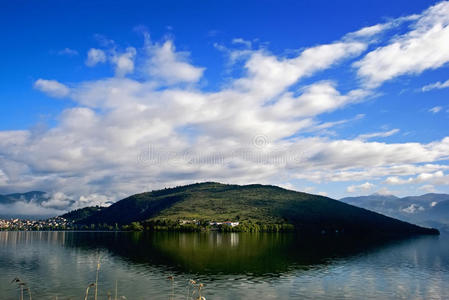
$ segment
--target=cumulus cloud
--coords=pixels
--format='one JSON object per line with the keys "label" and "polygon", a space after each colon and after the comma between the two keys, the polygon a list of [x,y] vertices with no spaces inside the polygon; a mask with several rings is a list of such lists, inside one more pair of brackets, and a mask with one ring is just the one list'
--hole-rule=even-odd
{"label": "cumulus cloud", "polygon": [[73,203],[74,202],[70,197],[66,195],[62,192],[56,192],[48,196],[48,200],[42,202],[41,205],[44,208],[57,209],[61,210],[65,210],[70,207]]}
{"label": "cumulus cloud", "polygon": [[421,206],[416,204],[411,204],[411,205],[405,208],[401,209],[401,211],[405,213],[412,214],[425,210],[424,207]]}
{"label": "cumulus cloud", "polygon": [[[428,184],[426,185],[420,186],[419,189],[424,191],[428,193],[435,193],[436,191],[436,189],[434,185]],[[436,205],[438,203],[436,202],[435,201],[430,204],[431,208],[432,207]]]}
{"label": "cumulus cloud", "polygon": [[273,114],[277,114],[280,116],[294,118],[315,116],[323,113],[332,111],[358,101],[366,97],[368,93],[362,90],[355,90],[351,91],[345,95],[343,95],[337,90],[334,82],[327,81],[323,81],[304,87],[300,96],[296,97],[290,92],[283,94],[279,100],[273,105],[268,107],[272,112]]}
{"label": "cumulus cloud", "polygon": [[52,97],[58,98],[62,98],[68,96],[70,92],[70,89],[65,85],[55,80],[37,79],[34,84],[34,88]]}
{"label": "cumulus cloud", "polygon": [[347,192],[351,193],[358,192],[365,192],[369,191],[375,187],[375,185],[371,183],[367,182],[364,183],[359,185],[352,185],[347,187]]}
{"label": "cumulus cloud", "polygon": [[390,176],[392,177],[388,177],[385,181],[386,184],[395,185],[399,185],[403,184],[412,183],[413,181],[413,179],[411,178],[407,179],[407,180],[399,178],[398,176]]}
{"label": "cumulus cloud", "polygon": [[195,67],[188,62],[188,53],[184,52],[177,52],[171,40],[167,40],[162,44],[151,44],[151,41],[147,45],[147,51],[150,58],[147,67],[147,72],[152,76],[160,79],[170,84],[186,82],[197,82],[201,77],[205,69],[200,67]]}
{"label": "cumulus cloud", "polygon": [[85,62],[87,66],[92,67],[98,64],[98,63],[102,63],[106,62],[107,56],[106,58],[106,53],[102,50],[101,49],[91,48],[88,52],[86,62]]}
{"label": "cumulus cloud", "polygon": [[384,82],[405,74],[418,74],[429,69],[435,69],[444,65],[449,61],[449,2],[442,2],[431,7],[423,12],[412,25],[413,30],[397,37],[392,40],[388,45],[379,47],[369,53],[362,59],[353,65],[358,69],[357,73],[364,81],[367,86],[372,88],[378,86]]}
{"label": "cumulus cloud", "polygon": [[51,217],[60,215],[66,212],[66,209],[62,210],[51,208],[47,208],[40,205],[36,203],[32,202],[17,201],[11,204],[6,205],[4,204],[0,204],[0,214],[2,217],[13,216],[39,217]]}
{"label": "cumulus cloud", "polygon": [[[345,62],[349,63],[364,53],[371,42],[365,38],[387,29],[375,27],[364,30],[351,38],[344,37],[340,40],[299,50],[291,57],[273,54],[266,49],[251,50],[245,54],[239,74],[214,91],[204,90],[198,83],[206,69],[193,65],[188,52],[177,51],[172,40],[152,42],[147,34],[144,49],[130,47],[122,51],[110,43],[104,45],[108,50],[93,49],[89,66],[108,61],[115,67],[116,76],[74,83],[63,93],[74,101],[75,105],[62,111],[56,125],[43,132],[28,130],[0,131],[0,166],[9,189],[24,190],[53,188],[54,196],[45,204],[57,209],[72,201],[71,207],[110,203],[134,193],[197,181],[218,181],[228,183],[263,183],[304,181],[317,183],[324,182],[366,182],[360,185],[348,183],[348,192],[365,192],[374,189],[374,183],[386,180],[386,184],[400,184],[412,177],[412,184],[447,184],[446,165],[449,155],[449,136],[427,143],[414,142],[390,143],[369,140],[375,137],[391,136],[400,130],[363,134],[354,139],[309,135],[312,130],[329,129],[348,121],[320,122],[318,116],[362,102],[376,92],[362,85],[341,88],[336,80],[315,80],[314,75]],[[433,8],[414,18],[412,31],[396,39],[407,46],[406,39],[425,37],[425,24],[439,22],[425,19],[426,14],[444,20],[445,14],[438,15]],[[399,76],[400,72],[388,72],[389,76]],[[431,49],[435,52],[444,51],[445,47]],[[440,58],[446,55],[432,53]],[[371,74],[365,79],[371,81]],[[433,174],[431,178],[424,174]]]}
{"label": "cumulus cloud", "polygon": [[406,179],[401,178],[397,176],[392,176],[387,178],[385,181],[386,184],[395,185],[399,185],[415,183],[429,182],[440,183],[445,183],[443,182],[449,183],[449,176],[445,175],[443,171],[440,170],[433,173],[421,173],[415,177],[410,177]]}
{"label": "cumulus cloud", "polygon": [[114,55],[112,58],[112,61],[115,65],[115,72],[116,76],[122,77],[123,76],[134,71],[134,60],[136,53],[136,49],[133,47],[128,47],[124,53]]}
{"label": "cumulus cloud", "polygon": [[259,101],[264,101],[268,98],[276,96],[290,86],[300,79],[311,75],[317,72],[328,68],[345,58],[353,57],[358,55],[366,49],[367,45],[361,42],[334,42],[336,43],[327,44],[309,48],[296,57],[288,59],[280,59],[273,55],[270,55],[262,51],[254,52],[247,61],[245,65],[248,75],[235,81],[235,87],[244,91],[252,91]]}

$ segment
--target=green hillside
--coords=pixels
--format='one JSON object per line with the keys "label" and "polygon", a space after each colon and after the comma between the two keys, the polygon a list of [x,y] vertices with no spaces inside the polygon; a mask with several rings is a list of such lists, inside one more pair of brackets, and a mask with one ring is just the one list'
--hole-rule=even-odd
{"label": "green hillside", "polygon": [[228,185],[210,182],[189,185],[134,195],[120,201],[80,221],[83,224],[129,224],[136,221],[154,220],[166,220],[175,222],[179,220],[218,221],[237,221],[241,223],[262,224],[292,224],[300,232],[306,233],[331,232],[343,232],[349,234],[374,234],[391,235],[414,234],[434,234],[438,231],[420,227],[388,217],[325,197],[287,190],[275,186],[257,185]]}
{"label": "green hillside", "polygon": [[78,222],[87,218],[99,212],[104,209],[106,208],[104,207],[97,206],[93,206],[91,207],[86,207],[74,210],[60,216],[61,217],[74,222]]}

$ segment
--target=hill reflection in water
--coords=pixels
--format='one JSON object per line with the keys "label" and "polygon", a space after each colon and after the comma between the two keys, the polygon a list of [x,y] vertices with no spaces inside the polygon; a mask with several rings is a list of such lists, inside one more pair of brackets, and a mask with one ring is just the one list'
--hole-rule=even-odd
{"label": "hill reflection in water", "polygon": [[449,292],[446,284],[449,280],[449,240],[447,236],[425,236],[393,241],[381,241],[371,242],[340,239],[303,239],[293,234],[192,233],[181,233],[71,232],[0,232],[0,299],[17,299],[17,290],[10,282],[17,275],[31,286],[34,299],[53,299],[57,296],[62,299],[81,299],[87,285],[95,280],[96,261],[100,255],[102,261],[100,275],[100,296],[106,299],[106,292],[114,290],[114,282],[118,281],[120,294],[130,299],[167,299],[171,288],[166,276],[175,275],[174,288],[182,299],[189,279],[194,279],[206,284],[205,292],[208,299],[325,299],[334,298],[355,299],[368,298],[381,299],[401,298],[414,299],[449,298]]}
{"label": "hill reflection in water", "polygon": [[[410,239],[370,241],[333,238],[303,239],[292,233],[220,233],[216,232],[196,233],[183,233],[167,232],[145,233],[141,232],[125,233],[109,233],[86,232],[81,235],[67,236],[63,242],[67,246],[93,250],[97,248],[105,249],[133,263],[163,266],[174,272],[186,272],[198,274],[233,274],[276,275],[297,269],[304,269],[317,268],[336,261],[336,260],[371,252],[403,243],[407,243]],[[431,239],[435,237],[424,237]]]}

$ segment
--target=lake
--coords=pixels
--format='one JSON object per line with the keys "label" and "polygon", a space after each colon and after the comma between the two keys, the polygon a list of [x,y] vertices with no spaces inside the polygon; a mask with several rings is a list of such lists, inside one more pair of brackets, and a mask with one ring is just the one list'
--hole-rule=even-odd
{"label": "lake", "polygon": [[[116,285],[119,296],[124,296],[128,299],[188,299],[194,289],[197,297],[198,291],[188,283],[191,279],[204,284],[201,293],[207,299],[417,299],[449,299],[449,236],[422,236],[394,241],[370,243],[358,241],[345,241],[340,238],[315,240],[303,239],[293,234],[243,233],[189,233],[69,232],[0,232],[0,300],[19,299],[19,289],[11,280],[18,276],[31,290],[33,299],[83,299],[88,285],[95,281],[98,258],[101,261],[98,282],[98,299],[107,299],[108,291],[114,296]],[[93,298],[93,287],[88,294]],[[28,299],[26,292],[24,299]]]}

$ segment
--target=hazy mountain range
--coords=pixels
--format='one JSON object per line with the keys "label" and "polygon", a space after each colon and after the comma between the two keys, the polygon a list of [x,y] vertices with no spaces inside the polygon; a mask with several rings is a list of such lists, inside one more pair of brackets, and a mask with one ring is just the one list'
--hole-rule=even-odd
{"label": "hazy mountain range", "polygon": [[367,196],[351,197],[342,198],[340,201],[370,210],[405,221],[421,225],[434,227],[445,231],[449,231],[449,194],[444,194],[429,193],[419,196],[411,196],[400,198],[393,195],[385,195],[375,194]]}
{"label": "hazy mountain range", "polygon": [[16,193],[4,195],[0,195],[0,217],[5,218],[15,217],[28,218],[42,218],[55,216],[65,212],[70,209],[74,201],[66,198],[60,199],[58,197],[50,196],[48,193],[40,191],[31,191],[24,193]]}

